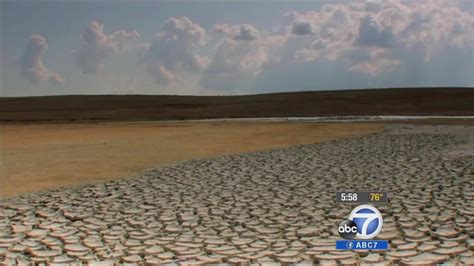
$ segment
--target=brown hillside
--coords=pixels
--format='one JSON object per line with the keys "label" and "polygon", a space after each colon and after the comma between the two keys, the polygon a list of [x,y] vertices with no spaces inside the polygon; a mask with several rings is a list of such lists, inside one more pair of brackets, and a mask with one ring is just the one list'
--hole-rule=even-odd
{"label": "brown hillside", "polygon": [[151,120],[198,119],[209,118],[284,117],[366,115],[474,115],[474,88],[404,88],[402,89],[383,89],[281,93],[239,96],[162,96],[132,95],[86,95],[0,98],[0,121],[6,122],[35,121],[68,121],[85,120],[112,121]]}

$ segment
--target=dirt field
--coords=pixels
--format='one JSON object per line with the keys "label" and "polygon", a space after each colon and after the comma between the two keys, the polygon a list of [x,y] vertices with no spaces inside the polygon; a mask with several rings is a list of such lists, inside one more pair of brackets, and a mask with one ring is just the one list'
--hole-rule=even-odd
{"label": "dirt field", "polygon": [[[474,126],[390,124],[377,134],[273,150],[188,161],[152,170],[132,178],[78,187],[71,187],[43,193],[32,193],[20,198],[0,200],[0,258],[4,265],[28,265],[45,261],[50,264],[67,264],[150,265],[178,264],[182,265],[237,264],[324,265],[473,265],[474,235],[473,224],[474,176],[472,170]],[[388,203],[375,205],[383,214],[383,226],[375,239],[389,241],[388,250],[369,252],[335,250],[335,242],[341,239],[336,226],[348,217],[354,205],[336,203],[333,195],[342,188],[363,189],[371,191],[387,191]],[[267,125],[264,132],[248,125],[253,135],[271,136],[269,127],[279,136],[292,127],[287,125]],[[218,125],[225,129],[231,128],[246,132],[250,130],[238,126]],[[323,132],[340,132],[329,126],[318,127]],[[298,128],[299,132],[311,133],[310,128]],[[197,135],[198,129],[191,127],[188,131]],[[226,132],[228,138],[235,135]],[[252,124],[257,128],[263,124]]]}
{"label": "dirt field", "polygon": [[246,123],[242,122],[196,123],[158,123],[149,122],[145,123],[62,124],[1,125],[1,152],[0,156],[1,196],[8,197],[44,189],[88,183],[96,181],[135,175],[145,169],[170,164],[177,161],[201,158],[312,143],[344,137],[373,133],[384,128],[382,123],[335,123],[321,124],[299,123]]}

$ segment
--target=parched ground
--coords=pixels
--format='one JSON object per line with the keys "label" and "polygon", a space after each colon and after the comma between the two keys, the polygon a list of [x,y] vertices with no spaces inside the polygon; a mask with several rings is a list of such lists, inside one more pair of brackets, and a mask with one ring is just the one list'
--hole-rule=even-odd
{"label": "parched ground", "polygon": [[[380,133],[288,148],[188,161],[148,171],[139,177],[71,188],[54,190],[0,201],[0,259],[7,264],[32,261],[42,263],[102,262],[106,265],[133,263],[155,265],[174,263],[194,265],[221,263],[291,264],[295,263],[356,265],[360,263],[370,263],[416,265],[433,265],[445,262],[449,265],[474,263],[474,216],[473,127],[455,126],[402,126],[392,125]],[[377,238],[390,240],[390,250],[382,252],[335,251],[334,241],[339,238],[336,228],[340,221],[348,216],[352,206],[335,203],[335,192],[342,189],[369,189],[389,191],[390,203],[379,207],[384,217],[384,226]]]}
{"label": "parched ground", "polygon": [[373,133],[383,129],[383,123],[269,123],[247,122],[149,122],[142,123],[133,122],[105,123],[18,124],[0,125],[0,196],[9,197],[25,193],[51,188],[76,185],[137,175],[145,169],[166,165],[179,161],[276,148],[280,148]]}

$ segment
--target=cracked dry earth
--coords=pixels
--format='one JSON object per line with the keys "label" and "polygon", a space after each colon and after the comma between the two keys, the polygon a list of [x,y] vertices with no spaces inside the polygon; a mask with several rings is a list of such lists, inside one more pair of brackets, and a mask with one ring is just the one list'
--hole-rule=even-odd
{"label": "cracked dry earth", "polygon": [[[376,264],[431,265],[441,263],[474,265],[474,182],[472,145],[473,127],[423,126],[391,126],[382,132],[368,136],[275,150],[184,162],[172,166],[148,171],[138,178],[111,181],[94,185],[48,191],[0,201],[0,261],[7,265],[54,265],[179,264],[194,265],[223,263],[230,264],[299,264],[343,265]],[[382,252],[335,251],[335,240],[340,239],[336,230],[337,223],[348,216],[353,206],[335,203],[335,192],[343,189],[369,189],[389,191],[390,203],[379,207],[384,217],[384,226],[377,238],[390,240],[390,249]]]}

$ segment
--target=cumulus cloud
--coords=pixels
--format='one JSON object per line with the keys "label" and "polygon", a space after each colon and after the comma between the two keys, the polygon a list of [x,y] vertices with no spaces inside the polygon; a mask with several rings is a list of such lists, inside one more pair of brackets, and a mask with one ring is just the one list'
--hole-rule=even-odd
{"label": "cumulus cloud", "polygon": [[135,30],[128,32],[124,30],[120,30],[107,35],[104,31],[104,25],[94,21],[92,21],[82,35],[82,45],[76,53],[76,62],[84,74],[97,74],[102,68],[104,64],[105,58],[111,54],[137,47],[140,34]]}
{"label": "cumulus cloud", "polygon": [[250,42],[259,39],[260,33],[254,26],[246,24],[241,25],[229,26],[229,36],[217,45],[216,52],[213,58],[213,62],[209,69],[210,72],[227,72],[232,71],[245,72],[253,74],[258,74],[263,63],[267,61],[267,56],[268,44],[266,40],[261,40],[254,42]]}
{"label": "cumulus cloud", "polygon": [[[252,88],[257,91],[267,88],[279,88],[285,84],[288,89],[309,88],[311,83],[313,89],[348,88],[339,81],[345,81],[352,86],[430,86],[456,84],[473,85],[474,15],[446,1],[409,2],[403,1],[374,1],[369,3],[360,2],[347,4],[327,4],[318,11],[299,12],[291,11],[284,14],[280,25],[272,32],[259,33],[258,37],[251,45],[231,36],[238,36],[240,25],[219,24],[213,27],[212,32],[223,34],[223,40],[218,43],[212,63],[203,77],[201,84],[215,87]],[[289,69],[298,69],[298,73]]]}
{"label": "cumulus cloud", "polygon": [[[129,50],[139,48],[139,63],[153,79],[161,85],[164,92],[184,86],[192,86],[192,92],[202,88],[228,93],[258,92],[266,88],[278,90],[305,89],[330,89],[375,86],[430,86],[455,84],[474,87],[473,69],[474,33],[474,14],[467,12],[449,1],[380,1],[327,4],[318,10],[303,12],[291,11],[284,13],[279,24],[267,29],[250,24],[217,24],[206,29],[188,17],[172,17],[166,20],[157,31],[150,44],[140,43],[140,34],[136,31],[119,30],[109,34],[104,32],[104,26],[93,20],[82,35],[82,42],[75,55],[82,72],[95,74],[99,72],[110,55]],[[46,41],[40,36],[35,36],[31,41],[22,59],[22,75],[29,80],[35,82],[47,80],[53,84],[61,84],[63,80],[59,74],[49,71],[44,65],[41,59],[47,47]]]}
{"label": "cumulus cloud", "polygon": [[28,44],[21,58],[21,74],[24,78],[33,83],[37,83],[43,81],[49,81],[51,84],[56,85],[62,84],[64,80],[59,74],[51,71],[45,66],[42,59],[45,52],[48,48],[48,45],[45,38],[40,35],[36,34],[31,36]]}
{"label": "cumulus cloud", "polygon": [[314,34],[314,28],[311,22],[306,20],[299,20],[301,21],[297,21],[293,22],[292,28],[291,32],[296,35],[309,35]]}
{"label": "cumulus cloud", "polygon": [[64,83],[64,79],[57,73],[50,73],[49,77],[48,79],[51,84],[55,85],[59,85]]}
{"label": "cumulus cloud", "polygon": [[357,37],[356,42],[358,45],[365,46],[392,47],[396,43],[396,37],[391,28],[392,27],[384,26],[373,16],[368,15],[361,19]]}
{"label": "cumulus cloud", "polygon": [[294,54],[294,58],[296,62],[304,62],[313,61],[319,58],[319,56],[320,56],[316,50],[303,48],[299,50],[297,50]]}
{"label": "cumulus cloud", "polygon": [[204,70],[209,65],[210,61],[208,57],[199,55],[192,50],[206,43],[206,31],[199,25],[193,22],[188,17],[174,17],[167,20],[162,26],[151,45],[140,57],[139,62],[146,65],[148,73],[159,83],[167,84],[182,79],[182,72],[198,72]]}
{"label": "cumulus cloud", "polygon": [[214,33],[222,33],[226,35],[228,37],[234,40],[247,41],[253,41],[259,38],[260,34],[259,30],[252,25],[248,24],[233,25],[223,24],[217,24],[213,26],[212,31]]}
{"label": "cumulus cloud", "polygon": [[[214,89],[220,89],[224,88],[228,91],[245,89],[249,87],[261,72],[263,66],[271,60],[269,56],[275,48],[283,43],[281,36],[275,35],[262,35],[260,31],[255,26],[247,24],[232,25],[224,24],[213,25],[211,32],[216,33],[223,34],[223,38],[217,43],[216,50],[212,58],[212,62],[202,76],[200,83],[203,87]],[[277,58],[272,59],[277,61]]]}
{"label": "cumulus cloud", "polygon": [[243,24],[245,25],[241,25],[239,30],[238,33],[233,36],[234,41],[235,40],[252,41],[258,39],[260,34],[259,35],[259,31],[253,26],[248,24]]}
{"label": "cumulus cloud", "polygon": [[[287,49],[292,47],[296,59],[303,61],[316,61],[324,58],[333,61],[337,60],[345,63],[349,69],[374,75],[378,75],[392,70],[397,66],[401,67],[408,63],[413,64],[406,58],[411,58],[414,53],[421,53],[427,63],[434,53],[442,54],[451,53],[460,54],[454,50],[472,51],[473,45],[473,16],[454,5],[449,5],[445,2],[407,2],[392,1],[388,2],[352,3],[347,5],[335,4],[326,5],[318,12],[307,12],[303,13],[289,12],[291,33],[295,34],[295,27],[301,21],[305,21],[297,32],[311,34],[313,39],[312,47],[307,47],[307,40],[295,41],[295,38],[287,38]],[[419,64],[417,67],[424,68]],[[370,56],[361,56],[365,54]]]}

